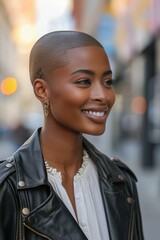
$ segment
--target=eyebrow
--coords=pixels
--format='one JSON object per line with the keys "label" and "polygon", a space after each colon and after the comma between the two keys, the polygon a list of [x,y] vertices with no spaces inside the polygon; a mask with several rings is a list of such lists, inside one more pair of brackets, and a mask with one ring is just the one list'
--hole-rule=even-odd
{"label": "eyebrow", "polygon": [[[79,69],[71,73],[71,75],[78,73],[85,73],[91,75],[95,75],[95,72],[91,70],[85,69]],[[109,75],[113,73],[112,72],[111,70],[107,70],[103,72],[103,76]]]}

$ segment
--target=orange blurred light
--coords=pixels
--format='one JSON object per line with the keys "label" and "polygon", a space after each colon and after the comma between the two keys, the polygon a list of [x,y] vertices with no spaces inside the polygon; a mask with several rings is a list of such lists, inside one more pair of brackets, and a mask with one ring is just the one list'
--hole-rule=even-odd
{"label": "orange blurred light", "polygon": [[17,87],[17,83],[16,79],[11,77],[6,77],[8,78],[3,79],[0,86],[0,91],[1,89],[2,94],[7,95],[11,95],[16,91]]}
{"label": "orange blurred light", "polygon": [[134,113],[140,115],[142,115],[146,112],[147,108],[147,103],[145,98],[141,96],[138,96],[134,98],[133,99],[131,103],[131,108],[133,112]]}

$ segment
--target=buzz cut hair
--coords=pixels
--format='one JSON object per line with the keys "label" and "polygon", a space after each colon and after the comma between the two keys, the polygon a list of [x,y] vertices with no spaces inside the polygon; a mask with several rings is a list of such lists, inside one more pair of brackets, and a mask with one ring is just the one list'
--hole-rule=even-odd
{"label": "buzz cut hair", "polygon": [[56,31],[48,33],[40,38],[33,46],[30,53],[29,62],[29,71],[31,83],[33,84],[35,79],[40,78],[46,80],[52,74],[55,69],[63,67],[69,62],[69,60],[65,54],[66,51],[70,49],[81,47],[90,46],[97,46],[103,48],[103,47],[100,42],[90,35],[86,33],[78,31]]}

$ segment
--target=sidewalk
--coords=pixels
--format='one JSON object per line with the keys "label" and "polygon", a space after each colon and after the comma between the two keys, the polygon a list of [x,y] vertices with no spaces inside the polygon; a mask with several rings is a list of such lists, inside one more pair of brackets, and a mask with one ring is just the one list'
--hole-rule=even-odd
{"label": "sidewalk", "polygon": [[140,171],[137,173],[138,181],[138,188],[140,204],[142,215],[143,226],[144,230],[145,240],[159,240],[160,238],[160,190],[159,186],[160,180],[160,169],[155,169],[157,170]]}

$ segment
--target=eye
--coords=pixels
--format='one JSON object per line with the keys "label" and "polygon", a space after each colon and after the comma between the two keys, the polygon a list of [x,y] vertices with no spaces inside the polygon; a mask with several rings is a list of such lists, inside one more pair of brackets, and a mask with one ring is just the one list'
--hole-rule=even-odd
{"label": "eye", "polygon": [[78,85],[86,87],[86,86],[90,86],[91,82],[90,79],[80,79],[76,81],[76,85],[77,83]]}
{"label": "eye", "polygon": [[113,85],[113,81],[115,81],[111,78],[112,79],[105,79],[103,82],[104,86],[109,87],[111,87]]}

